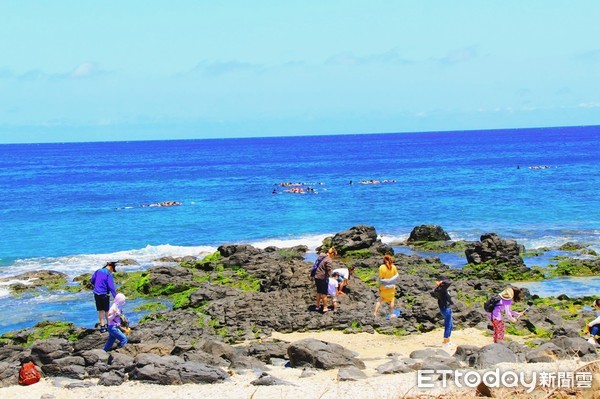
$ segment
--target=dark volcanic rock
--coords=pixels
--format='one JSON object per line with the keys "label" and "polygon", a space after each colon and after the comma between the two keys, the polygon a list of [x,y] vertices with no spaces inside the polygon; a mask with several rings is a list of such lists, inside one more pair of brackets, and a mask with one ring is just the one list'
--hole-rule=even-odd
{"label": "dark volcanic rock", "polygon": [[126,379],[126,374],[118,370],[111,370],[113,371],[106,372],[101,375],[98,381],[98,385],[107,386],[118,386],[122,384]]}
{"label": "dark volcanic rock", "polygon": [[381,374],[388,374],[409,373],[415,371],[412,367],[418,362],[412,359],[400,360],[394,357],[394,359],[377,367],[377,372]]}
{"label": "dark volcanic rock", "polygon": [[289,343],[283,342],[262,342],[260,343],[253,343],[244,349],[244,354],[254,357],[258,359],[267,364],[271,363],[271,358],[288,359],[287,350]]}
{"label": "dark volcanic rock", "polygon": [[155,355],[145,354],[141,354],[135,357],[135,367],[129,374],[132,380],[136,380],[161,384],[162,385],[176,385],[188,383],[211,383],[220,382],[226,380],[229,376],[226,372],[221,369],[203,364],[194,362],[185,362],[181,358],[174,356],[167,356],[163,357]]}
{"label": "dark volcanic rock", "polygon": [[62,358],[70,355],[72,351],[71,345],[67,340],[54,338],[38,342],[32,345],[30,349],[31,351],[31,358],[35,364],[39,365],[52,363],[56,359]]}
{"label": "dark volcanic rock", "polygon": [[[388,245],[383,243],[377,237],[376,229],[372,226],[359,225],[353,227],[348,230],[337,233],[330,239],[330,246],[334,246],[337,250],[339,255],[342,256],[351,251],[370,249],[374,255],[378,254],[383,255],[387,253],[394,253],[393,249]],[[321,251],[321,248],[316,249]]]}
{"label": "dark volcanic rock", "polygon": [[[519,253],[523,251],[521,246],[516,243],[516,241],[502,239],[494,233],[481,235],[481,241],[469,244],[465,252],[469,265],[465,266],[465,270],[475,270],[479,278],[485,278],[493,280],[503,280],[512,276],[518,276],[527,274],[532,271],[525,264]],[[478,270],[477,265],[490,265],[490,267]],[[475,267],[468,267],[475,264]]]}
{"label": "dark volcanic rock", "polygon": [[42,287],[49,287],[67,284],[67,274],[61,272],[50,270],[39,270],[28,272],[15,276],[0,279],[0,282],[7,282],[13,280],[22,280],[27,283],[21,283],[21,282],[10,284],[9,287],[12,292],[20,292],[32,290]]}
{"label": "dark volcanic rock", "polygon": [[163,287],[169,287],[169,291],[164,294],[171,294],[184,291],[196,286],[200,285],[192,280],[193,275],[192,271],[186,268],[178,266],[156,266],[148,269],[148,284],[142,286],[142,291],[145,295],[151,292],[159,292],[165,288]]}
{"label": "dark volcanic rock", "polygon": [[[227,379],[227,370],[265,370],[267,363],[279,368],[288,361],[291,366],[327,369],[365,367],[356,355],[338,344],[309,339],[291,343],[269,341],[272,331],[285,332],[334,329],[347,332],[375,332],[393,334],[409,334],[430,331],[443,325],[436,299],[430,295],[436,281],[442,274],[454,281],[449,291],[454,302],[453,315],[456,326],[488,329],[489,321],[481,305],[481,298],[504,288],[505,283],[481,277],[467,270],[450,268],[437,258],[423,258],[416,255],[396,254],[393,259],[400,275],[396,291],[396,307],[402,311],[400,318],[388,319],[372,315],[377,296],[377,271],[388,248],[378,240],[374,227],[356,226],[331,238],[324,245],[335,245],[346,255],[333,259],[333,268],[355,266],[357,272],[350,277],[349,290],[339,298],[339,311],[323,313],[314,311],[315,287],[308,274],[312,263],[305,261],[306,247],[258,249],[248,245],[224,245],[205,262],[197,261],[181,266],[159,266],[148,269],[140,282],[149,296],[162,296],[186,290],[186,299],[177,308],[149,313],[132,331],[129,344],[108,354],[102,350],[107,337],[96,329],[71,328],[56,334],[62,338],[36,341],[28,350],[11,344],[30,342],[40,334],[28,329],[3,335],[0,345],[0,385],[15,384],[21,362],[31,359],[50,375],[74,378],[99,378],[103,385],[118,385],[127,379],[161,384],[210,383]],[[458,368],[462,362],[471,367],[488,367],[499,362],[514,361],[542,362],[578,355],[584,360],[597,356],[595,349],[578,336],[585,314],[578,320],[563,320],[558,309],[533,306],[521,321],[521,326],[531,331],[554,332],[553,342],[540,341],[536,350],[512,342],[507,345],[494,344],[481,348],[460,345],[452,358],[435,349],[413,354],[418,360],[393,358],[377,369],[382,374],[409,372],[424,367],[438,369]],[[488,234],[482,237],[480,252],[472,252],[487,262],[496,259],[499,270],[518,256],[517,245]],[[257,384],[269,383],[269,376],[257,379]],[[253,342],[245,347],[230,343]]]}
{"label": "dark volcanic rock", "polygon": [[451,239],[449,235],[443,230],[443,228],[437,225],[421,225],[413,228],[407,241],[409,243],[413,242],[432,241],[432,242],[439,241],[447,241]]}
{"label": "dark volcanic rock", "polygon": [[553,338],[550,342],[554,344],[558,347],[564,350],[568,355],[573,356],[583,357],[587,355],[596,355],[596,350],[594,346],[593,346],[584,339],[579,337],[575,338],[564,336],[558,336],[560,337]]}
{"label": "dark volcanic rock", "polygon": [[250,382],[251,385],[258,386],[265,386],[286,385],[294,385],[294,384],[278,378],[272,376],[267,373],[263,372],[258,378]]}
{"label": "dark volcanic rock", "polygon": [[468,262],[474,264],[479,264],[490,261],[494,262],[498,264],[507,263],[525,266],[523,261],[519,255],[520,251],[520,247],[516,241],[502,239],[494,233],[489,233],[481,236],[480,241],[469,245],[465,252]]}
{"label": "dark volcanic rock", "polygon": [[367,375],[361,370],[356,367],[353,366],[349,367],[345,367],[338,370],[337,381],[356,381],[366,379]]}
{"label": "dark volcanic rock", "polygon": [[296,368],[308,366],[320,369],[329,369],[352,366],[355,366],[361,369],[365,368],[364,363],[356,358],[356,354],[340,345],[334,343],[330,343],[314,339],[308,338],[290,344],[288,348],[288,354],[291,366]]}
{"label": "dark volcanic rock", "polygon": [[478,368],[488,368],[497,364],[507,362],[513,363],[517,361],[517,355],[505,345],[501,344],[494,343],[485,346],[478,351],[477,364]]}

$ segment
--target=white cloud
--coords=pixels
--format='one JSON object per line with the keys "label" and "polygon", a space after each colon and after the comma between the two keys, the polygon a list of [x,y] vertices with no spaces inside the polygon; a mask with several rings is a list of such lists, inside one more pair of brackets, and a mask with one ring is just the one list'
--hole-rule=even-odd
{"label": "white cloud", "polygon": [[203,61],[194,67],[189,73],[203,73],[210,76],[217,76],[239,72],[250,72],[259,73],[265,70],[266,68],[258,64],[254,64],[235,60],[229,61],[217,61],[211,62]]}
{"label": "white cloud", "polygon": [[329,58],[326,62],[326,64],[335,65],[341,65],[346,66],[372,64],[376,63],[383,64],[412,64],[413,61],[403,57],[396,48],[394,48],[382,53],[369,54],[371,55],[358,56],[348,52],[335,55]]}
{"label": "white cloud", "polygon": [[478,46],[473,45],[471,46],[465,47],[453,50],[449,52],[443,57],[439,61],[443,64],[452,65],[469,61],[475,59],[479,57],[479,53]]}
{"label": "white cloud", "polygon": [[57,81],[62,80],[86,78],[94,76],[100,76],[108,73],[108,72],[100,69],[96,63],[90,62],[86,62],[77,66],[70,72],[49,73],[39,69],[32,69],[21,73],[5,68],[0,68],[0,79],[16,79],[20,81]]}
{"label": "white cloud", "polygon": [[587,103],[582,103],[578,104],[578,107],[581,108],[589,109],[592,108],[600,108],[600,102],[585,102]]}
{"label": "white cloud", "polygon": [[97,69],[94,63],[88,62],[82,64],[77,67],[71,72],[70,76],[74,78],[78,78],[87,77],[93,74]]}

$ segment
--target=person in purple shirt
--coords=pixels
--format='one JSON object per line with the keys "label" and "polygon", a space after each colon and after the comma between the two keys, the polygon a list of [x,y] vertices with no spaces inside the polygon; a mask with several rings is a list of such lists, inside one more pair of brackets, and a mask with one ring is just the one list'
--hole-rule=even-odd
{"label": "person in purple shirt", "polygon": [[127,335],[123,333],[121,327],[124,317],[122,309],[126,302],[126,298],[124,294],[120,293],[115,296],[113,305],[110,308],[107,315],[108,319],[108,328],[109,336],[103,350],[107,352],[112,349],[113,344],[118,340],[120,348],[126,345],[128,341]]}
{"label": "person in purple shirt", "polygon": [[92,276],[90,281],[94,288],[93,289],[96,307],[98,314],[100,329],[101,332],[108,332],[107,325],[106,315],[109,310],[110,302],[110,293],[115,298],[117,294],[115,288],[112,274],[116,272],[116,262],[107,262],[103,268],[96,270]]}
{"label": "person in purple shirt", "polygon": [[502,312],[504,312],[504,314],[509,321],[514,322],[523,314],[512,310],[511,311],[512,300],[519,301],[521,296],[521,292],[519,288],[515,287],[508,287],[500,293],[501,299],[495,307],[493,311],[489,316],[492,322],[494,332],[493,337],[494,343],[500,343],[504,341],[505,327]]}

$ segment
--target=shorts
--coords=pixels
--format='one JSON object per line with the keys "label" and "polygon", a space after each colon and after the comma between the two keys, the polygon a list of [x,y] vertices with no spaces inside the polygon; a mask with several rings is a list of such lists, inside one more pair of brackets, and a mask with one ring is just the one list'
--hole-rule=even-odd
{"label": "shorts", "polygon": [[110,303],[110,296],[107,294],[97,295],[99,294],[94,294],[95,301],[96,305],[96,310],[99,311],[109,311]]}
{"label": "shorts", "polygon": [[317,291],[318,294],[327,295],[328,293],[328,280],[326,279],[315,279],[315,283]]}

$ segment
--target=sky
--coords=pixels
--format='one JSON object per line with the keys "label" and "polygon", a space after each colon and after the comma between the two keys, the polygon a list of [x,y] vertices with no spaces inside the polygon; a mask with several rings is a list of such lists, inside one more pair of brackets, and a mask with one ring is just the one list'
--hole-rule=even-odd
{"label": "sky", "polygon": [[600,125],[600,1],[518,0],[490,1],[385,0],[224,1],[194,0],[160,1],[0,0],[0,143],[181,139],[470,130],[556,126]]}

